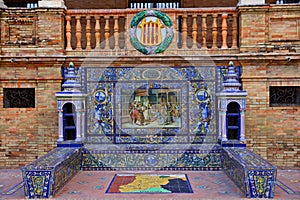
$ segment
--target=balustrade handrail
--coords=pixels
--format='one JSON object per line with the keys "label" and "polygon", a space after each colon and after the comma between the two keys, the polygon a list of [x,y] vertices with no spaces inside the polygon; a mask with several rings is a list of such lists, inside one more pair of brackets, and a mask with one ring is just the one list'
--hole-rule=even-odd
{"label": "balustrade handrail", "polygon": [[[216,7],[214,8],[167,8],[169,9],[161,8],[153,8],[153,10],[159,10],[165,13],[171,13],[180,14],[188,12],[191,13],[196,14],[200,14],[204,13],[208,14],[219,13],[227,12],[225,13],[233,13],[237,12],[237,11],[236,7]],[[146,10],[147,9],[135,9],[129,8],[127,9],[68,9],[67,11],[67,15],[73,15],[71,16],[82,14],[122,14],[120,15],[133,14],[138,13],[139,11]]]}
{"label": "balustrade handrail", "polygon": [[[173,22],[175,33],[173,43],[170,48],[183,50],[195,48],[200,49],[237,49],[237,40],[238,36],[237,23],[237,19],[238,15],[236,7],[219,7],[215,8],[186,8],[156,9],[168,14]],[[112,50],[122,49],[127,51],[131,46],[129,41],[128,32],[130,21],[129,17],[145,9],[133,9],[129,8],[127,9],[73,9],[67,10],[65,18],[66,22],[66,50],[70,51],[74,50],[78,51],[95,49]],[[122,17],[123,22],[120,23]]]}

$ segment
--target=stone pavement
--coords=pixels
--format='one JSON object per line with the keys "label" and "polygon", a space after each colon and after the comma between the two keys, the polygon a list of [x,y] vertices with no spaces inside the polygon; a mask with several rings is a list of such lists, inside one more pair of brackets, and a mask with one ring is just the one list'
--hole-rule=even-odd
{"label": "stone pavement", "polygon": [[[81,171],[68,182],[62,190],[57,193],[53,199],[244,199],[243,195],[230,179],[227,177],[223,171],[145,171],[147,172],[139,171],[134,172],[130,171]],[[143,194],[105,193],[116,173],[120,174],[131,173],[174,174],[187,174],[189,180],[193,191],[193,193],[157,194]],[[300,199],[300,170],[278,170],[277,183],[275,190],[275,199]],[[20,184],[22,180],[21,169],[2,169],[0,172],[0,199],[25,199],[22,184]]]}

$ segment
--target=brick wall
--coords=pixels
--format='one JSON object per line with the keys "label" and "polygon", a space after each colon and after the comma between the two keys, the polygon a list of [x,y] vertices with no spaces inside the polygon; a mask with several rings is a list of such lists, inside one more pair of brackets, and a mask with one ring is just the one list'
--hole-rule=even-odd
{"label": "brick wall", "polygon": [[[269,102],[269,86],[300,86],[300,71],[299,58],[297,52],[299,52],[300,35],[298,34],[299,26],[297,22],[300,19],[298,6],[287,6],[275,5],[277,6],[257,7],[240,7],[240,51],[252,56],[245,58],[240,58],[240,65],[243,66],[243,84],[244,88],[248,93],[247,101],[246,124],[246,135],[248,147],[273,163],[278,166],[300,167],[300,142],[299,138],[300,132],[300,111],[299,107],[270,107]],[[295,58],[290,61],[285,58],[290,57]],[[251,58],[254,61],[250,62]]]}
{"label": "brick wall", "polygon": [[[1,13],[1,43],[2,51],[0,75],[0,167],[13,167],[24,166],[54,148],[58,137],[58,128],[57,105],[55,95],[56,91],[61,91],[61,68],[63,64],[63,59],[59,58],[64,54],[64,39],[63,22],[64,11],[60,9],[54,10],[7,10]],[[3,88],[35,88],[35,108],[4,108],[3,103]],[[13,27],[15,31],[10,31]]]}
{"label": "brick wall", "polygon": [[300,131],[300,107],[270,107],[269,102],[269,86],[300,86],[300,66],[298,62],[286,63],[286,61],[279,61],[271,64],[256,57],[255,62],[243,62],[243,87],[248,93],[247,101],[246,124],[246,135],[248,147],[274,164],[280,166],[300,167],[300,141],[299,137]]}
{"label": "brick wall", "polygon": [[299,32],[300,27],[298,22],[300,18],[299,14],[300,12],[300,7],[293,5],[272,5],[268,6],[264,6],[254,7],[244,6],[238,8],[240,14],[239,19],[239,30],[240,38],[239,42],[240,46],[240,51],[243,52],[295,52],[299,50],[300,37]]}
{"label": "brick wall", "polygon": [[[0,87],[0,142],[0,167],[11,167],[22,166],[31,162],[55,147],[57,138],[57,114],[55,92],[60,91],[61,89],[61,78],[53,78],[54,75],[60,76],[60,67],[49,63],[45,64],[49,67],[40,67],[44,64],[36,65],[25,63],[9,64],[5,62],[6,67],[1,66]],[[3,103],[3,88],[35,88],[35,92],[36,96],[35,101],[35,108],[4,108]],[[54,74],[43,79],[42,73],[44,72]]]}

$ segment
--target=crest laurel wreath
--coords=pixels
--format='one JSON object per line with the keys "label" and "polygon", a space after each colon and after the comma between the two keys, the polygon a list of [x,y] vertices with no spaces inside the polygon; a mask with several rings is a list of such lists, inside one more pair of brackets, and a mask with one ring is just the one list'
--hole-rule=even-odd
{"label": "crest laurel wreath", "polygon": [[[173,39],[174,34],[173,29],[173,25],[171,19],[165,14],[160,11],[156,10],[144,10],[135,15],[132,20],[130,26],[130,41],[131,43],[134,47],[136,49],[142,53],[147,55],[150,54],[156,54],[164,52],[170,45]],[[141,20],[145,18],[146,17],[156,17],[162,21],[165,26],[166,30],[166,36],[162,42],[159,45],[155,46],[146,46],[140,43],[140,42],[137,37],[136,33],[137,27]]]}

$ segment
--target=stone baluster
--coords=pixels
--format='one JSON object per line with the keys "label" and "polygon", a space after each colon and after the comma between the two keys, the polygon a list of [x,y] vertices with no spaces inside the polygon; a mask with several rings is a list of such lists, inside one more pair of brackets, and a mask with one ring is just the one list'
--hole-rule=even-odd
{"label": "stone baluster", "polygon": [[100,33],[100,21],[101,17],[100,15],[97,19],[96,17],[95,32],[96,45],[95,47],[96,49],[100,49],[100,36],[101,38]]}
{"label": "stone baluster", "polygon": [[207,34],[207,16],[208,15],[204,14],[202,16],[202,47],[203,49],[207,49],[207,38],[206,40]]}
{"label": "stone baluster", "polygon": [[110,16],[105,16],[105,29],[104,27],[105,31],[104,35],[105,37],[105,49],[109,49],[109,38],[110,34],[109,29],[109,22]]}
{"label": "stone baluster", "polygon": [[227,16],[229,16],[225,13],[223,14],[222,15],[222,49],[226,49],[228,48],[227,43]]}
{"label": "stone baluster", "polygon": [[66,16],[66,38],[67,42],[66,46],[66,50],[72,50],[71,43],[71,22],[70,24],[71,20],[71,16]]}
{"label": "stone baluster", "polygon": [[76,38],[77,42],[76,49],[78,50],[82,50],[81,43],[81,34],[82,36],[81,29],[81,21],[80,23],[81,16],[76,16]]}
{"label": "stone baluster", "polygon": [[212,37],[213,41],[212,44],[212,48],[217,48],[217,20],[218,14],[214,14],[211,16],[213,16],[212,31]]}
{"label": "stone baluster", "polygon": [[188,18],[187,14],[185,14],[181,17],[183,18],[182,29],[182,48],[185,49],[187,48],[187,29],[188,31],[187,22],[187,16]]}
{"label": "stone baluster", "polygon": [[232,48],[237,48],[237,14],[233,14],[233,18],[232,29]]}
{"label": "stone baluster", "polygon": [[115,45],[115,49],[119,49],[119,18],[118,16],[114,16],[114,35]]}
{"label": "stone baluster", "polygon": [[197,31],[197,15],[195,14],[191,17],[193,17],[192,32],[193,43],[192,47],[195,48],[197,48],[197,34],[198,36]]}
{"label": "stone baluster", "polygon": [[91,17],[89,15],[87,16],[86,17],[87,22],[86,27],[86,38],[87,42],[86,46],[86,50],[90,50],[91,48]]}
{"label": "stone baluster", "polygon": [[124,39],[124,45],[123,49],[125,49],[126,50],[128,46],[127,41],[126,37],[127,39],[127,24],[126,26],[127,22],[127,17],[125,17],[124,20],[124,31],[123,35]]}
{"label": "stone baluster", "polygon": [[174,44],[174,48],[178,49],[179,37],[179,33],[180,35],[179,30],[179,26],[178,22],[179,20],[179,16],[176,14],[174,14],[174,20],[172,20],[174,31],[174,36],[173,41],[175,42],[171,44]]}

